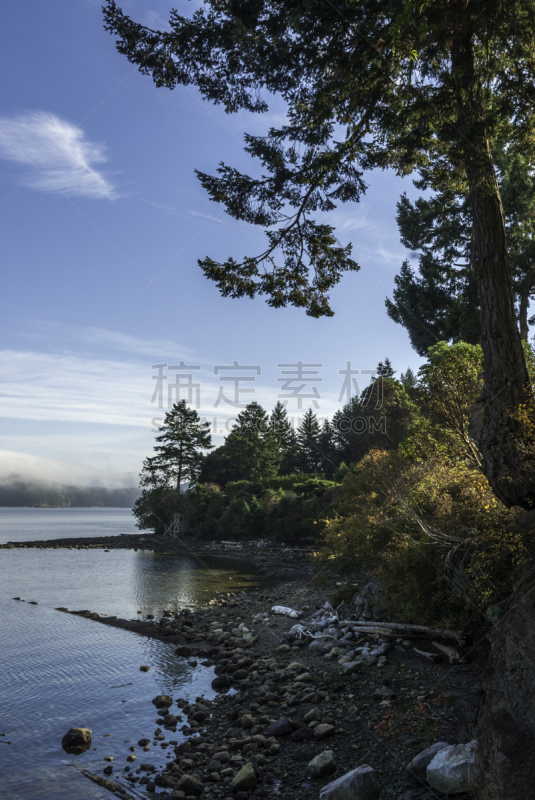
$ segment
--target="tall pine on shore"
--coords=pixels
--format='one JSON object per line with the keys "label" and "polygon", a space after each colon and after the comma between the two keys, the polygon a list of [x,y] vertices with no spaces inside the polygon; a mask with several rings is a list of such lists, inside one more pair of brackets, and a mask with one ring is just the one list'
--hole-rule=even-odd
{"label": "tall pine on shore", "polygon": [[180,510],[180,500],[181,484],[195,480],[199,474],[204,451],[212,449],[210,423],[203,423],[196,410],[189,408],[183,400],[174,404],[170,411],[166,413],[160,434],[156,438],[155,455],[144,460],[140,479],[141,495],[134,504],[133,512],[139,529],[152,529],[157,532],[162,532],[169,523],[174,512]]}
{"label": "tall pine on shore", "polygon": [[166,413],[160,434],[156,437],[155,456],[145,459],[140,481],[142,486],[155,486],[159,485],[174,486],[179,493],[183,482],[189,482],[196,478],[199,472],[201,456],[204,450],[212,449],[210,430],[210,423],[202,422],[196,410],[188,408],[185,401],[181,400],[173,405],[172,409]]}

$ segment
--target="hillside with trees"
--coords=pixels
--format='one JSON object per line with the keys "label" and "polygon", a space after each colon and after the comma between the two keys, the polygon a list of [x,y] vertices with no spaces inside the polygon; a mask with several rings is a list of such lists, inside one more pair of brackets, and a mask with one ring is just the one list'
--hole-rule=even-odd
{"label": "hillside with trees", "polygon": [[0,486],[0,507],[46,506],[51,507],[110,507],[131,508],[140,494],[139,489],[132,487],[113,489],[101,487],[85,487],[33,482],[26,481],[15,477]]}

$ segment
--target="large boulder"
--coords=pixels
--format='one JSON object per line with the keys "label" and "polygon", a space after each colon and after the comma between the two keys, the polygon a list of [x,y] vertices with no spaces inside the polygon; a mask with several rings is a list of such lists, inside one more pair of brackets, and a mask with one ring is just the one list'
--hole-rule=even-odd
{"label": "large boulder", "polygon": [[326,750],[319,754],[308,763],[306,770],[307,775],[313,778],[321,778],[336,771],[336,763],[333,751],[331,750]]}
{"label": "large boulder", "polygon": [[374,770],[369,765],[361,765],[361,766],[349,772],[328,784],[320,791],[320,800],[378,800],[380,791]]}
{"label": "large boulder", "polygon": [[449,747],[448,743],[439,742],[434,744],[422,751],[416,756],[412,760],[407,767],[406,772],[412,777],[419,781],[426,781],[427,777],[427,768],[437,753],[445,748]]}
{"label": "large boulder", "polygon": [[480,771],[476,752],[477,740],[473,741],[467,744],[462,744],[441,749],[434,757],[427,768],[427,781],[432,788],[447,795],[458,793],[467,792],[474,788]]}
{"label": "large boulder", "polygon": [[67,754],[78,755],[89,749],[91,745],[92,731],[86,728],[76,727],[69,730],[62,739],[62,748]]}
{"label": "large boulder", "polygon": [[257,776],[252,763],[249,762],[244,765],[234,777],[231,782],[231,790],[234,792],[245,791],[256,788],[257,784]]}

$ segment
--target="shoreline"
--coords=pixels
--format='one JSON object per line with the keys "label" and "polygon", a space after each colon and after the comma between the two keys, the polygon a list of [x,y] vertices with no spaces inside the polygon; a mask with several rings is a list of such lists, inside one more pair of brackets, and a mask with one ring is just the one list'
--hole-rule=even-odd
{"label": "shoreline", "polygon": [[256,541],[236,542],[187,541],[151,534],[124,534],[126,535],[87,537],[68,537],[44,540],[29,540],[0,544],[0,549],[101,549],[107,551],[118,550],[151,551],[157,553],[196,557],[213,556],[254,561],[259,575],[265,575],[267,565],[281,575],[288,571],[300,570],[308,573],[310,556],[313,550],[309,548],[279,546]]}
{"label": "shoreline", "polygon": [[[343,640],[340,625],[328,626],[335,637],[322,647],[314,645],[311,637],[289,632],[296,623],[313,627],[312,614],[328,613],[324,605],[337,592],[336,581],[322,590],[312,585],[310,565],[306,564],[290,578],[274,587],[235,593],[229,592],[197,607],[164,612],[158,620],[131,621],[92,615],[90,611],[70,612],[173,644],[177,658],[184,658],[196,666],[215,667],[214,700],[166,698],[155,712],[157,729],[146,733],[147,743],[175,750],[162,772],[151,767],[149,754],[136,747],[137,761],[126,762],[131,753],[125,746],[125,765],[103,766],[105,788],[120,795],[119,788],[137,784],[151,796],[183,800],[194,796],[202,800],[253,800],[275,796],[292,800],[316,799],[323,785],[366,763],[374,769],[385,800],[437,797],[436,792],[428,795],[405,772],[405,767],[421,750],[438,741],[456,744],[474,739],[477,709],[481,699],[481,669],[476,662],[452,665],[439,652],[432,662],[412,650],[432,651],[431,637],[409,641],[390,637],[383,657],[345,670],[339,658],[356,644],[356,636]],[[332,751],[335,764],[323,777],[307,777],[308,762],[325,751]],[[300,617],[292,619],[271,612],[273,606],[283,604],[297,609]],[[347,603],[342,610],[345,617],[358,619],[359,613]],[[373,634],[366,641],[376,647],[381,637]],[[177,729],[184,734],[185,740],[176,746]],[[332,645],[340,647],[333,656]]]}

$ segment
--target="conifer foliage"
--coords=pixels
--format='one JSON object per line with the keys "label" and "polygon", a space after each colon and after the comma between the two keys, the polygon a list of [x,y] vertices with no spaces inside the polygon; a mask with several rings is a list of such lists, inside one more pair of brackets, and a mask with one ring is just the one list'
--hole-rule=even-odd
{"label": "conifer foliage", "polygon": [[407,0],[324,1],[209,0],[188,18],[172,10],[167,31],[157,31],[137,23],[124,14],[114,0],[107,0],[104,11],[106,29],[115,35],[117,49],[162,87],[195,84],[204,98],[223,105],[226,111],[267,112],[269,94],[279,94],[288,106],[288,123],[261,136],[245,135],[245,151],[262,164],[262,174],[254,178],[222,163],[216,176],[198,172],[199,179],[214,201],[223,203],[231,216],[265,228],[267,242],[264,252],[218,262],[207,255],[200,266],[225,297],[265,295],[270,306],[297,305],[313,316],[332,315],[328,294],[346,271],[358,269],[350,245],[340,245],[333,226],[316,217],[344,202],[360,200],[366,188],[364,176],[376,167],[391,167],[404,176],[425,167],[433,172],[435,184],[442,176],[468,190],[472,220],[471,243],[478,294],[485,376],[480,443],[486,472],[497,496],[510,505],[535,506],[535,436],[518,445],[522,431],[517,412],[525,399],[529,378],[516,321],[505,219],[492,151],[497,142],[513,142],[531,160],[535,121],[535,6],[531,0],[426,0],[416,6]]}
{"label": "conifer foliage", "polygon": [[173,487],[180,493],[182,483],[193,481],[198,475],[203,451],[212,449],[211,436],[209,432],[210,423],[202,422],[196,410],[188,408],[185,401],[181,400],[173,405],[172,409],[166,413],[161,432],[156,438],[155,455],[144,460],[140,483],[144,487],[153,487],[160,486]]}

